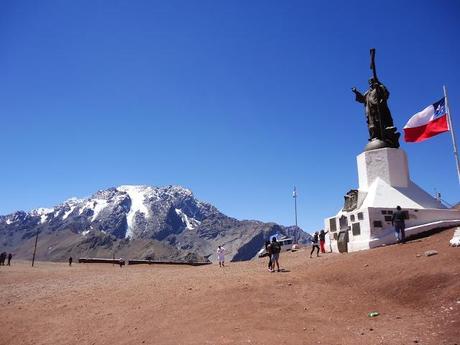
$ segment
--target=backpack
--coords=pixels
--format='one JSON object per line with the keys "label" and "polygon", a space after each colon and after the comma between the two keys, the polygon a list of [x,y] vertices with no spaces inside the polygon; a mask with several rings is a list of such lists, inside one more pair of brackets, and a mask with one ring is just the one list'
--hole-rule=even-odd
{"label": "backpack", "polygon": [[274,254],[276,254],[280,253],[281,250],[281,246],[279,242],[272,242],[272,250]]}
{"label": "backpack", "polygon": [[273,248],[271,244],[271,243],[266,246],[266,251],[268,255],[274,254],[273,253]]}

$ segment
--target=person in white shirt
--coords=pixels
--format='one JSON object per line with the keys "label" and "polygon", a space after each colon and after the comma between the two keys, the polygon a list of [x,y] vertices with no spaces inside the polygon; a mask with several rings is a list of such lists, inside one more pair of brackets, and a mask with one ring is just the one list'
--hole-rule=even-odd
{"label": "person in white shirt", "polygon": [[217,257],[219,261],[219,265],[220,267],[224,267],[225,255],[225,248],[219,245],[217,251]]}

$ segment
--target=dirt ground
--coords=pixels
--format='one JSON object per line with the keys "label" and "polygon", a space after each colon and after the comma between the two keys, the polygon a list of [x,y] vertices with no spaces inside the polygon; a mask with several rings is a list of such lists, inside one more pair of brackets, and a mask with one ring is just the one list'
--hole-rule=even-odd
{"label": "dirt ground", "polygon": [[[268,273],[265,258],[242,263],[230,263],[222,270],[216,264],[200,267],[155,265],[118,267],[110,264],[75,264],[71,267],[64,263],[37,263],[33,269],[28,262],[13,262],[12,267],[0,267],[0,308],[1,312],[0,345],[39,344],[243,344],[432,344],[460,344],[460,248],[449,247],[448,242],[453,233],[452,229],[402,245],[394,245],[368,251],[345,254],[325,254],[318,258],[310,259],[306,250],[282,254],[280,262],[284,272]],[[429,249],[437,250],[440,254],[428,258],[422,254]],[[377,311],[381,314],[373,318],[368,317],[368,312]]]}

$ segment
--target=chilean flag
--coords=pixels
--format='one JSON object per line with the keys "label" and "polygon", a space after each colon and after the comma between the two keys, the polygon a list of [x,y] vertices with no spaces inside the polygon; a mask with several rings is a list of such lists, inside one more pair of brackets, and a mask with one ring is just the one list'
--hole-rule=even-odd
{"label": "chilean flag", "polygon": [[447,112],[445,102],[445,98],[442,98],[441,100],[429,106],[428,107],[412,116],[404,127],[404,136],[406,142],[420,142],[441,133],[445,132],[449,130],[447,118]]}

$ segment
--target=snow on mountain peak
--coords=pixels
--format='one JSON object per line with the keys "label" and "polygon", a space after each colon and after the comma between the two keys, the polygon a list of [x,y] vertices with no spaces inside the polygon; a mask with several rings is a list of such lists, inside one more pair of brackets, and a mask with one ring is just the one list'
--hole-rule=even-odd
{"label": "snow on mountain peak", "polygon": [[81,199],[76,197],[72,197],[68,199],[62,204],[66,204],[71,206],[82,202],[85,200],[83,199]]}
{"label": "snow on mountain peak", "polygon": [[193,218],[188,217],[181,209],[177,209],[176,207],[175,211],[178,216],[181,217],[182,221],[186,224],[186,228],[190,230],[192,230],[201,223],[201,222]]}
{"label": "snow on mountain peak", "polygon": [[72,205],[69,209],[69,210],[65,212],[62,219],[64,220],[72,213],[76,206],[74,205]]}
{"label": "snow on mountain peak", "polygon": [[107,200],[103,199],[96,199],[93,203],[93,215],[91,221],[94,221],[97,217],[98,215],[108,204]]}
{"label": "snow on mountain peak", "polygon": [[54,212],[54,208],[36,208],[38,209],[33,209],[31,212],[32,215],[36,216],[40,216],[46,214],[48,214]]}
{"label": "snow on mountain peak", "polygon": [[117,190],[127,193],[131,200],[131,204],[130,209],[126,217],[128,227],[124,238],[132,238],[134,233],[135,219],[137,213],[143,214],[146,219],[150,213],[144,203],[146,196],[146,192],[150,191],[153,188],[146,186],[128,185],[124,185],[117,188]]}
{"label": "snow on mountain peak", "polygon": [[174,196],[178,195],[187,196],[193,196],[193,193],[188,189],[181,186],[175,185],[171,185],[169,186],[168,186],[160,188],[163,192],[169,195]]}
{"label": "snow on mountain peak", "polygon": [[[191,230],[197,229],[203,220],[211,214],[218,212],[212,205],[195,199],[191,190],[178,185],[171,185],[159,187],[143,185],[123,185],[101,190],[88,197],[82,198],[71,198],[51,208],[38,208],[29,212],[17,212],[0,218],[2,224],[10,225],[19,221],[23,222],[30,216],[31,224],[45,226],[53,230],[73,228],[80,233],[94,229],[100,231],[107,231],[119,238],[136,239],[134,238],[163,237],[166,230],[176,234],[181,233],[184,229]],[[177,223],[177,217],[181,220]]]}
{"label": "snow on mountain peak", "polygon": [[53,213],[54,212],[54,208],[38,208],[31,211],[31,215],[36,216],[40,216],[40,224],[42,224],[46,222],[49,214]]}

